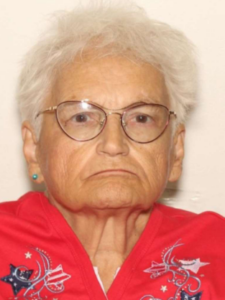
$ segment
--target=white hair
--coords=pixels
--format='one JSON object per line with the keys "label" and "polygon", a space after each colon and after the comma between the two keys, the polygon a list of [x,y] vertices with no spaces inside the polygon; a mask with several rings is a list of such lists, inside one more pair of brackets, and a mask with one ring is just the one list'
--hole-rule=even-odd
{"label": "white hair", "polygon": [[[118,4],[103,3],[101,4],[90,4],[84,7],[80,6],[69,12],[63,12],[56,14],[53,23],[36,44],[26,55],[19,82],[17,96],[19,103],[22,119],[30,121],[37,133],[40,132],[41,124],[41,118],[35,119],[37,113],[44,108],[46,97],[52,90],[58,72],[62,66],[73,62],[77,55],[81,55],[85,49],[94,49],[103,49],[105,55],[133,53],[140,60],[151,64],[159,68],[164,77],[167,90],[170,100],[170,104],[177,114],[177,119],[179,123],[184,123],[187,112],[195,102],[196,86],[196,68],[195,66],[193,46],[189,40],[179,31],[161,22],[149,19],[144,10],[131,3],[118,5]],[[98,43],[90,43],[95,39]]]}

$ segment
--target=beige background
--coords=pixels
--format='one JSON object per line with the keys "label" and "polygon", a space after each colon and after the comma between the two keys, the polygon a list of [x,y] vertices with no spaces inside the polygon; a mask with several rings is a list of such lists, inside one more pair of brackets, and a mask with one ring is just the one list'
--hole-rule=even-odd
{"label": "beige background", "polygon": [[[145,8],[151,17],[168,23],[182,30],[196,44],[200,71],[199,76],[199,91],[197,108],[191,116],[187,125],[186,146],[186,155],[183,175],[178,185],[169,186],[163,197],[166,204],[198,212],[208,210],[212,210],[225,215],[225,132],[225,35],[224,31],[225,25],[225,0],[187,0],[135,0],[139,5]],[[1,43],[0,52],[0,164],[1,171],[0,190],[0,201],[13,200],[33,188],[30,183],[26,170],[26,165],[22,156],[22,144],[20,134],[20,125],[15,98],[16,81],[20,67],[20,62],[24,54],[35,41],[40,32],[49,21],[49,14],[56,10],[71,9],[79,1],[65,0],[10,0],[6,1],[0,0],[0,39]]]}

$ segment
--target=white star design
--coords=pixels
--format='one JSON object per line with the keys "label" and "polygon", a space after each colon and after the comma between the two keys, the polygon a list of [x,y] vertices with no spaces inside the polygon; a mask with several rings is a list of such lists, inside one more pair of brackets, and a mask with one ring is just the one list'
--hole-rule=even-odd
{"label": "white star design", "polygon": [[182,269],[183,268],[187,270],[190,270],[196,274],[197,274],[200,268],[209,264],[211,263],[205,262],[201,262],[199,257],[198,259],[197,259],[192,261],[193,262],[188,262],[184,260],[179,260],[182,265]]}
{"label": "white star design", "polygon": [[162,292],[166,292],[167,290],[167,286],[161,286],[161,290]]}
{"label": "white star design", "polygon": [[31,259],[32,255],[30,252],[29,252],[25,253],[26,260],[27,259]]}

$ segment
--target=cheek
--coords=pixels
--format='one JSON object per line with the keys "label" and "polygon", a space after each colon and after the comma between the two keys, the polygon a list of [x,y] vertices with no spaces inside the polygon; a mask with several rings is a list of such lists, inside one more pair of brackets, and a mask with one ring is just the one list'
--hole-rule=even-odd
{"label": "cheek", "polygon": [[83,171],[87,166],[87,162],[90,162],[93,154],[92,147],[90,147],[89,143],[80,143],[72,140],[66,137],[62,136],[61,138],[55,138],[44,143],[40,143],[39,151],[40,163],[41,170],[45,180],[45,183],[48,189],[53,189],[68,190],[81,185]]}
{"label": "cheek", "polygon": [[164,189],[168,179],[170,171],[171,149],[171,143],[170,139],[162,139],[154,142],[154,144],[149,144],[142,155],[140,155],[140,159],[145,175],[147,182],[151,189]]}
{"label": "cheek", "polygon": [[154,184],[160,183],[163,181],[167,181],[169,170],[169,160],[167,156],[165,155],[168,153],[158,152],[152,156],[150,157],[148,166],[146,167],[146,171],[148,174],[148,178],[150,181],[156,183]]}
{"label": "cheek", "polygon": [[62,184],[67,174],[66,171],[66,159],[67,155],[68,155],[66,150],[62,151],[60,147],[56,146],[51,147],[51,145],[48,145],[45,149],[41,151],[40,156],[40,166],[44,179],[45,183],[47,187],[56,186],[58,186],[61,181]]}
{"label": "cheek", "polygon": [[157,153],[155,159],[156,169],[160,171],[158,172],[157,173],[159,182],[160,181],[166,181],[167,183],[169,173],[170,165],[170,161],[169,157],[170,157],[168,153],[162,152],[161,153]]}
{"label": "cheek", "polygon": [[64,182],[68,180],[71,176],[71,174],[75,175],[77,169],[73,167],[78,165],[79,155],[76,155],[76,150],[69,146],[67,141],[55,140],[53,141],[48,141],[43,147],[43,143],[40,144],[39,153],[39,158],[41,170],[45,180],[46,185],[49,186],[56,185],[54,186],[64,185]]}

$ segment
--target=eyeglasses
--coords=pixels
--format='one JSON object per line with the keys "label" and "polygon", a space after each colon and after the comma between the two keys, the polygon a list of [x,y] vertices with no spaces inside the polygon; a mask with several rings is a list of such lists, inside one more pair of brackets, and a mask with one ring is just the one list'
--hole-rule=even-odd
{"label": "eyeglasses", "polygon": [[[72,139],[78,141],[83,142],[91,140],[98,136],[104,129],[106,125],[108,116],[115,114],[120,115],[121,125],[127,137],[138,143],[149,143],[159,138],[165,131],[169,123],[171,114],[176,117],[176,113],[168,109],[167,107],[160,104],[151,104],[143,102],[139,102],[123,109],[115,110],[104,109],[96,104],[90,103],[88,99],[79,101],[73,100],[66,101],[61,103],[57,106],[53,106],[39,112],[36,117],[43,113],[49,113],[54,112],[58,123],[63,132]],[[123,111],[120,114],[119,111]]]}

